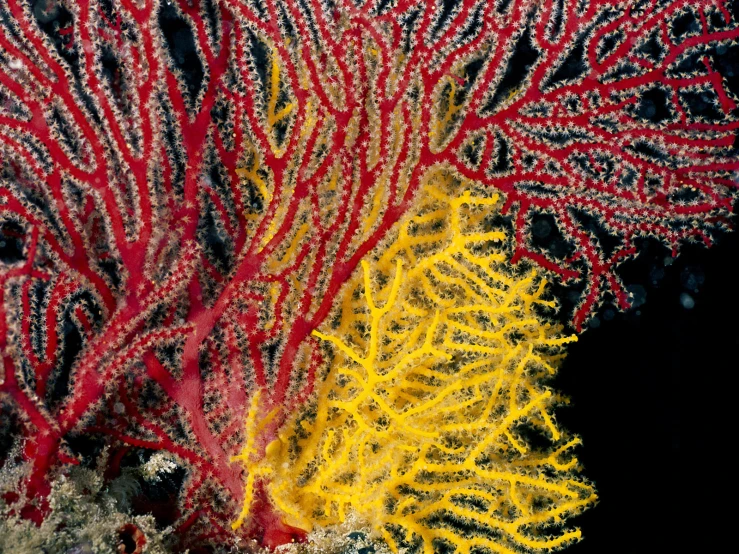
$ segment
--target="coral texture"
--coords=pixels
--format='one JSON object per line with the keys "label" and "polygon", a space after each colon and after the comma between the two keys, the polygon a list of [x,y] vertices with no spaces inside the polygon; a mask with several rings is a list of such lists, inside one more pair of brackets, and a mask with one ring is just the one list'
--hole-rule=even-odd
{"label": "coral texture", "polygon": [[[52,472],[74,464],[89,464],[104,445],[112,449],[105,475],[110,479],[142,451],[162,450],[173,454],[185,476],[171,510],[184,545],[250,538],[272,547],[304,536],[274,511],[268,495],[269,479],[261,463],[287,420],[315,394],[316,377],[332,366],[317,330],[326,320],[361,260],[384,246],[383,240],[417,200],[419,189],[438,172],[504,193],[503,212],[514,219],[513,264],[528,258],[560,281],[580,281],[584,289],[570,319],[578,330],[604,298],[626,307],[629,302],[615,269],[633,253],[640,236],[656,236],[676,250],[684,239],[710,243],[716,231],[726,227],[734,192],[737,81],[721,60],[737,55],[739,29],[732,2],[721,0],[449,0],[346,1],[311,0],[0,0],[0,323],[2,444],[18,438],[30,470],[22,515],[40,524],[47,513]],[[231,525],[244,504],[244,483],[251,483],[253,498],[235,535]],[[556,240],[543,241],[535,229],[543,222],[556,230]]]}
{"label": "coral texture", "polygon": [[[0,552],[23,554],[119,554],[168,554],[172,542],[172,528],[159,529],[153,516],[132,516],[126,512],[126,500],[132,490],[132,475],[121,476],[110,483],[105,483],[101,475],[91,470],[77,467],[72,469],[68,476],[60,476],[53,480],[49,497],[49,512],[39,526],[20,516],[13,502],[7,504],[0,495]],[[7,464],[0,471],[0,494],[12,493],[21,502],[18,491],[23,489],[24,468]],[[155,473],[147,477],[153,479],[159,478]]]}
{"label": "coral texture", "polygon": [[327,378],[318,389],[317,401],[296,419],[293,431],[268,447],[269,492],[292,524],[311,529],[314,522],[324,525],[344,521],[347,513],[359,514],[396,552],[399,546],[421,546],[424,553],[432,554],[441,540],[460,553],[483,548],[502,553],[549,551],[580,537],[580,531],[551,527],[595,501],[594,489],[578,476],[577,461],[570,449],[580,441],[563,432],[552,417],[557,395],[543,384],[554,373],[564,344],[576,340],[548,322],[537,308],[551,310],[554,303],[544,297],[545,283],[532,269],[511,275],[509,257],[502,251],[506,231],[490,228],[491,215],[499,206],[498,197],[464,187],[452,179],[439,177],[421,191],[426,201],[403,222],[395,240],[375,264],[375,274],[383,277],[384,287],[378,284],[367,262],[363,262],[363,281],[345,290],[339,320],[325,324],[327,334],[317,330],[314,335],[332,344],[336,352]]}

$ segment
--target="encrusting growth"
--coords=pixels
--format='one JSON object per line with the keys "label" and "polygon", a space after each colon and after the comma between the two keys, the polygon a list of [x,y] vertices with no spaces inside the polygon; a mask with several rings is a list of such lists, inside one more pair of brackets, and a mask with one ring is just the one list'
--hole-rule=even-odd
{"label": "encrusting growth", "polygon": [[267,457],[251,473],[269,477],[269,494],[291,525],[309,530],[315,525],[337,524],[354,512],[395,550],[413,545],[430,554],[439,540],[465,553],[481,547],[497,552],[548,551],[580,538],[580,530],[558,529],[568,515],[580,511],[596,500],[592,486],[578,475],[578,463],[571,450],[580,440],[565,433],[552,417],[558,396],[544,383],[554,372],[565,345],[577,339],[565,335],[541,314],[556,307],[545,295],[546,282],[533,269],[513,272],[504,246],[509,233],[492,225],[491,218],[499,205],[498,196],[463,186],[439,173],[424,187],[420,206],[402,221],[399,231],[376,262],[362,261],[363,275],[344,289],[337,316],[314,333],[334,355],[328,373],[318,389],[315,402],[292,420],[284,433],[267,448]]}

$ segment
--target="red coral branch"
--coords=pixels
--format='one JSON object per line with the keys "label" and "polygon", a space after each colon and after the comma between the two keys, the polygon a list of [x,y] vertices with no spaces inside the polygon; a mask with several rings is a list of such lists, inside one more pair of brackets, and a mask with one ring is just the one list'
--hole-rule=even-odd
{"label": "red coral branch", "polygon": [[[617,274],[619,264],[635,254],[640,237],[657,236],[676,252],[686,239],[709,243],[727,225],[736,186],[737,91],[723,73],[720,50],[736,53],[739,26],[722,1],[617,2],[608,0],[554,3],[523,0],[505,2],[402,0],[388,5],[281,1],[45,1],[44,17],[19,0],[0,0],[5,17],[0,24],[0,224],[13,226],[23,259],[0,256],[0,337],[3,360],[2,393],[22,416],[26,457],[33,467],[28,494],[45,494],[51,469],[68,462],[66,440],[85,433],[105,435],[114,450],[163,449],[174,453],[190,471],[177,514],[192,537],[226,533],[242,495],[243,469],[230,461],[245,441],[243,421],[254,393],[261,392],[263,424],[256,445],[263,452],[288,414],[309,398],[324,361],[310,333],[327,318],[340,291],[362,258],[378,246],[408,208],[431,167],[502,190],[516,229],[513,261],[527,258],[566,282],[582,280],[585,292],[571,319],[579,330],[605,297],[627,309],[630,300]],[[552,217],[566,246],[557,252],[538,242],[532,230],[541,216]],[[273,545],[295,535],[265,506],[263,542]]]}

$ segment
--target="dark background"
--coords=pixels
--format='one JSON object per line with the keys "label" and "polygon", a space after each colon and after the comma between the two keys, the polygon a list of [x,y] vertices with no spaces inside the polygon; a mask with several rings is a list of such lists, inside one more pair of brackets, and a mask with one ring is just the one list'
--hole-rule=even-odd
{"label": "dark background", "polygon": [[594,482],[600,499],[598,505],[569,522],[581,527],[585,539],[565,550],[566,554],[724,552],[711,547],[712,541],[728,541],[733,527],[728,520],[735,511],[734,493],[733,432],[722,428],[731,424],[720,412],[737,405],[731,384],[737,367],[739,300],[739,234],[735,231],[722,236],[712,249],[687,244],[672,262],[669,251],[649,242],[643,244],[640,256],[623,267],[624,280],[642,304],[623,314],[606,307],[571,348],[554,385],[570,397],[572,405],[559,409],[558,418],[566,429],[583,437],[579,453],[584,475]]}

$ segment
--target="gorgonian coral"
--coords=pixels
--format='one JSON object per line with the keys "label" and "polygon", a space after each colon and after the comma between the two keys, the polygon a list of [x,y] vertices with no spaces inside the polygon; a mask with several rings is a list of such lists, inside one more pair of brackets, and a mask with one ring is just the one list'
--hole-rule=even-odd
{"label": "gorgonian coral", "polygon": [[346,289],[335,318],[313,334],[332,344],[335,355],[315,401],[292,421],[282,436],[268,447],[262,473],[270,478],[269,493],[292,524],[303,528],[342,522],[349,513],[357,514],[392,546],[417,547],[430,554],[442,543],[460,553],[485,548],[502,553],[549,551],[580,537],[579,530],[552,529],[596,499],[592,487],[577,474],[577,461],[571,450],[580,440],[563,432],[552,417],[557,395],[543,383],[554,374],[563,346],[576,339],[547,321],[541,310],[552,311],[555,303],[545,297],[545,282],[532,270],[511,274],[509,256],[505,253],[506,229],[491,228],[491,217],[499,206],[498,196],[471,190],[452,179],[439,176],[421,192],[426,200],[404,219],[394,240],[373,267],[363,261],[363,277]]}
{"label": "gorgonian coral", "polygon": [[[187,475],[173,508],[184,542],[214,541],[232,536],[230,526],[242,503],[248,468],[231,460],[249,443],[256,466],[290,415],[313,394],[316,377],[328,363],[314,331],[324,323],[355,269],[411,207],[426,179],[437,170],[505,193],[504,212],[513,216],[516,243],[511,262],[528,258],[562,280],[581,280],[585,287],[571,320],[578,329],[605,296],[625,307],[629,302],[615,270],[633,252],[636,238],[653,234],[676,250],[683,239],[710,242],[715,231],[726,226],[735,183],[736,80],[724,61],[736,55],[737,21],[729,1],[645,0],[632,1],[402,0],[383,2],[267,0],[0,0],[0,307],[3,425],[23,441],[23,456],[31,467],[24,517],[43,520],[51,472],[67,464],[87,462],[100,443],[113,448],[108,475],[114,475],[136,450],[166,450],[175,455]],[[273,546],[301,535],[272,512],[261,480],[255,480],[255,504],[240,532]],[[544,220],[561,236],[548,244],[531,231]],[[247,436],[243,423],[253,405],[255,412],[257,436]]]}

